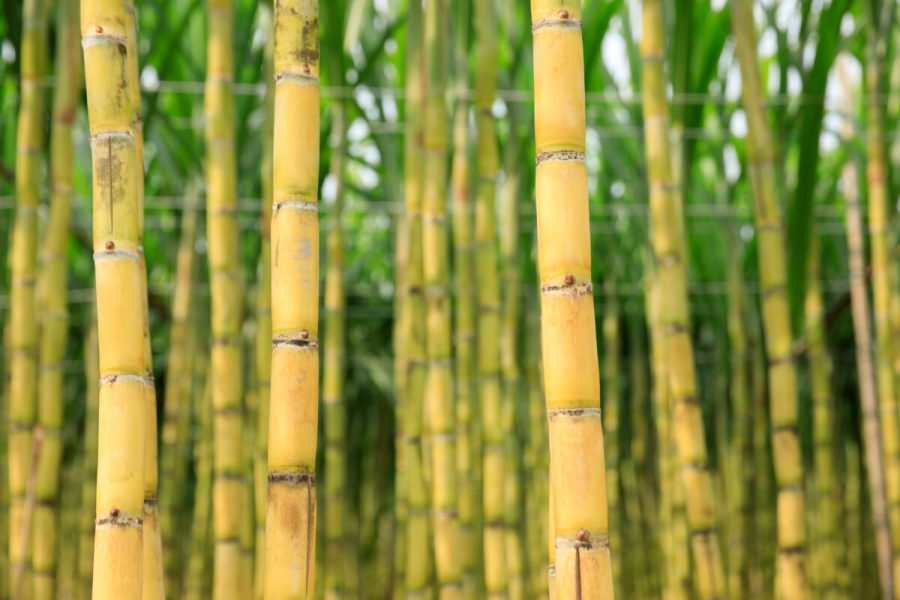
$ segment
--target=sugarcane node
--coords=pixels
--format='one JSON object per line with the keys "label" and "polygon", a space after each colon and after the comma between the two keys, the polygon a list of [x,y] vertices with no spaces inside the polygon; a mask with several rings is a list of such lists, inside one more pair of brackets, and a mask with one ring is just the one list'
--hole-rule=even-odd
{"label": "sugarcane node", "polygon": [[590,540],[590,534],[588,530],[581,529],[576,532],[576,539],[580,542],[586,543]]}
{"label": "sugarcane node", "polygon": [[98,25],[97,27],[96,25],[95,32],[98,34],[103,33],[103,31],[104,31],[102,26]]}
{"label": "sugarcane node", "polygon": [[309,338],[309,331],[306,329],[301,329],[299,333],[299,337],[303,340],[308,340]]}
{"label": "sugarcane node", "polygon": [[115,243],[112,241],[107,241],[105,245],[106,250],[107,250],[111,251],[115,249]]}
{"label": "sugarcane node", "polygon": [[560,19],[564,20],[569,19],[570,15],[568,11],[565,9],[563,9],[559,11],[558,15]]}
{"label": "sugarcane node", "polygon": [[564,281],[567,286],[569,286],[574,285],[575,281],[575,278],[573,274],[569,273],[565,275]]}
{"label": "sugarcane node", "polygon": [[115,518],[119,517],[120,512],[119,508],[113,507],[110,511],[110,517]]}

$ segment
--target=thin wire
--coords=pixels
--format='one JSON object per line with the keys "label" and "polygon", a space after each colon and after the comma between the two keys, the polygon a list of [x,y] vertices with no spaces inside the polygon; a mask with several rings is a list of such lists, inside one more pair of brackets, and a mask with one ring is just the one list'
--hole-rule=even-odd
{"label": "thin wire", "polygon": [[[406,97],[404,88],[391,86],[370,86],[361,84],[354,86],[320,86],[320,92],[323,97],[331,99],[348,99],[358,92],[368,92],[383,99],[388,98],[402,100]],[[743,107],[741,97],[726,97],[722,94],[704,93],[671,93],[668,98],[671,105],[709,105]],[[148,94],[178,94],[201,95],[205,94],[205,81],[161,80],[150,86],[142,84],[141,91]],[[767,103],[773,106],[817,104],[821,103],[837,105],[844,101],[842,95],[826,94],[774,94],[767,97]],[[625,94],[609,91],[585,91],[585,103],[600,104],[617,104],[640,105],[643,100],[641,92],[629,92]],[[496,96],[505,102],[532,104],[534,100],[534,90],[521,88],[496,90]],[[266,89],[265,82],[251,83],[235,83],[232,88],[235,95],[263,97]],[[872,96],[866,95],[868,100],[886,105],[895,97],[900,96],[900,89]],[[452,100],[474,101],[475,89],[456,90],[449,94]]]}
{"label": "thin wire", "polygon": [[[594,292],[596,306],[601,306],[600,298],[618,297],[627,298],[643,298],[645,294],[645,283],[641,281],[618,282],[618,288],[613,295],[600,285]],[[719,297],[728,295],[728,281],[706,281],[690,283],[688,292],[693,296]],[[67,291],[67,304],[72,305],[91,303],[94,298],[94,288],[80,288]],[[391,303],[394,299],[394,290],[392,289],[383,293],[357,293],[346,295],[347,300],[357,300],[365,302],[376,300]],[[846,293],[849,288],[849,281],[841,279],[821,280],[823,290],[836,294]],[[368,305],[364,306],[349,306],[344,309],[349,313],[359,310],[361,320],[381,320],[370,313],[373,308],[377,310],[377,306]],[[155,296],[168,297],[174,293],[174,283],[151,285],[151,291]],[[192,295],[199,297],[209,297],[210,291],[208,284],[195,284],[192,289]],[[759,282],[747,279],[744,283],[746,294],[759,295]],[[0,311],[8,310],[10,295],[0,295]],[[519,292],[522,299],[534,296],[537,292],[530,288]],[[457,297],[455,290],[450,289],[450,297]]]}
{"label": "thin wire", "polygon": [[[686,216],[701,218],[753,218],[752,208],[748,206],[737,206],[720,203],[688,203],[684,208]],[[604,216],[645,215],[649,214],[649,205],[637,202],[603,201],[588,206],[592,217]],[[169,195],[147,195],[145,199],[144,207],[146,211],[161,211],[165,210],[182,211],[186,210],[186,198]],[[380,214],[399,215],[403,213],[403,203],[395,201],[369,202],[364,209],[360,209],[360,214]],[[245,197],[238,200],[237,209],[239,213],[259,215],[262,209],[262,199],[255,197]],[[817,218],[824,221],[830,220],[843,221],[843,211],[840,207],[830,206],[817,206],[814,211]],[[15,210],[15,195],[0,195],[0,210]],[[519,203],[520,217],[533,217],[536,213],[535,207],[529,203]],[[204,202],[199,202],[194,209],[203,214],[207,209]],[[326,202],[322,202],[321,207],[323,214],[328,214],[330,205]],[[87,203],[86,198],[78,196],[76,200]]]}

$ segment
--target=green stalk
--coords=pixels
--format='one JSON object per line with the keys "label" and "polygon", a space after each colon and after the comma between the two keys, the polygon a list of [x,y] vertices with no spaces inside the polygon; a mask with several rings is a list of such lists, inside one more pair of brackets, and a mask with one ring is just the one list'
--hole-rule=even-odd
{"label": "green stalk", "polygon": [[263,155],[261,162],[262,203],[261,210],[261,245],[257,271],[256,304],[256,336],[254,354],[256,363],[257,409],[253,480],[254,484],[255,562],[253,597],[257,600],[264,600],[264,571],[266,503],[268,483],[268,464],[267,459],[270,391],[271,385],[271,351],[272,329],[271,298],[271,228],[273,197],[272,177],[273,161],[273,141],[270,133],[274,126],[274,86],[273,65],[274,46],[273,15],[268,3],[261,5],[260,19],[267,36],[266,40],[264,68],[266,91],[264,103]]}
{"label": "green stalk", "polygon": [[424,142],[425,154],[423,209],[423,278],[426,301],[427,372],[425,401],[431,458],[431,499],[433,543],[439,598],[444,599],[461,598],[461,562],[457,544],[459,540],[456,477],[456,429],[452,374],[450,282],[449,274],[447,201],[448,123],[445,90],[448,64],[446,36],[443,30],[448,16],[448,4],[443,0],[427,0],[425,11],[426,70],[427,74]]}
{"label": "green stalk", "polygon": [[[38,359],[38,323],[36,296],[38,217],[46,99],[43,81],[47,70],[47,4],[39,0],[25,0],[22,4],[22,33],[20,55],[20,98],[16,147],[15,213],[12,228],[12,246],[10,252],[11,296],[8,326],[11,330],[9,344],[11,377],[8,399],[8,442],[9,538],[8,554],[11,574],[20,573],[19,590],[31,590],[31,571],[29,531],[24,529],[26,506],[25,497],[32,466],[32,451],[37,403]],[[12,574],[11,581],[15,587],[17,577]]]}
{"label": "green stalk", "polygon": [[[862,217],[858,198],[856,169],[851,161],[845,165],[842,176],[846,206],[846,223],[852,312],[861,409],[863,414],[863,446],[871,506],[875,528],[875,542],[878,560],[878,570],[882,591],[882,597],[886,600],[894,597],[895,590],[890,523],[889,524],[885,457],[882,415],[879,411],[879,405],[873,361],[869,306],[866,282]],[[853,515],[858,512],[858,498],[850,494],[845,501],[845,521],[850,522]],[[849,480],[851,467],[855,467],[848,453],[845,479]],[[851,576],[851,584],[855,586],[858,582],[858,578]],[[859,549],[859,544],[850,545],[848,538],[848,548]],[[851,557],[857,557],[859,552],[850,552]]]}
{"label": "green stalk", "polygon": [[824,322],[824,301],[822,296],[820,266],[821,261],[818,236],[813,232],[809,253],[805,305],[805,320],[807,332],[811,393],[813,406],[813,427],[815,486],[813,562],[813,579],[818,598],[826,599],[839,598],[838,577],[843,545],[840,530],[843,519],[841,491],[837,474],[836,463],[838,458],[834,441],[835,428],[834,404],[831,392],[832,380],[832,362],[827,346]]}
{"label": "green stalk", "polygon": [[184,458],[189,452],[190,409],[189,404],[195,348],[190,323],[196,258],[195,245],[198,216],[196,208],[197,197],[195,193],[189,193],[182,216],[176,262],[175,285],[172,306],[163,426],[161,476],[163,489],[160,522],[163,545],[166,549],[165,563],[166,587],[175,598],[179,596],[184,573],[182,567],[186,546],[181,543],[181,533],[188,522],[184,519],[184,490],[187,478],[187,464]]}
{"label": "green stalk", "polygon": [[[607,489],[610,520],[610,544],[612,548],[623,548],[623,529],[625,522],[621,503],[620,458],[621,439],[619,409],[621,388],[620,377],[620,309],[615,279],[611,274],[605,284],[606,309],[602,321],[603,353],[603,383],[602,392],[603,424],[607,441],[606,456]],[[613,561],[613,577],[615,589],[623,590],[627,589],[623,559]]]}
{"label": "green stalk", "polygon": [[500,294],[498,261],[496,245],[496,199],[499,162],[495,121],[491,111],[495,96],[497,73],[497,20],[492,0],[475,0],[476,50],[477,63],[475,101],[477,136],[477,174],[478,178],[475,225],[477,299],[478,303],[477,366],[481,412],[483,467],[483,534],[485,586],[488,596],[507,594],[508,580],[505,550],[505,444],[506,436],[502,420],[500,353],[498,342],[500,331]]}
{"label": "green stalk", "polygon": [[470,0],[456,0],[454,57],[455,85],[453,128],[454,152],[452,166],[452,238],[455,274],[455,333],[455,395],[457,435],[457,496],[464,591],[466,598],[477,598],[479,589],[478,569],[481,538],[477,520],[479,501],[476,470],[478,466],[475,452],[478,447],[474,429],[475,411],[475,359],[476,295],[474,281],[473,199],[472,194],[470,160],[469,103],[465,96],[468,84],[468,60]]}
{"label": "green stalk", "polygon": [[190,535],[190,549],[186,572],[186,578],[184,587],[186,600],[198,600],[210,597],[212,590],[212,559],[211,552],[213,545],[211,516],[212,502],[213,467],[213,438],[211,398],[211,369],[207,367],[205,371],[205,380],[202,392],[194,397],[193,410],[195,417],[195,425],[199,431],[198,441],[194,447],[194,458],[197,472]]}
{"label": "green stalk", "polygon": [[84,448],[84,456],[82,476],[80,529],[79,540],[79,583],[80,597],[86,599],[91,597],[94,540],[97,460],[98,444],[99,388],[99,355],[96,306],[92,304],[89,309],[90,315],[90,329],[84,344],[84,370],[86,385]]}
{"label": "green stalk", "polygon": [[778,197],[776,157],[766,113],[766,101],[759,70],[752,4],[751,0],[733,0],[731,13],[736,47],[740,65],[745,109],[749,126],[747,156],[752,192],[758,243],[763,322],[770,397],[770,422],[777,489],[778,576],[780,592],[785,600],[809,597],[805,493],[803,485],[804,471],[797,428],[798,412],[797,378],[792,351],[792,337],[786,286],[786,262],[783,224]]}
{"label": "green stalk", "polygon": [[409,261],[405,279],[404,303],[406,327],[405,342],[408,365],[407,395],[404,408],[403,429],[406,440],[404,458],[406,470],[407,500],[405,587],[407,596],[426,594],[430,584],[431,566],[429,532],[428,495],[425,479],[425,461],[422,444],[426,366],[425,329],[425,299],[423,285],[423,228],[422,211],[424,187],[424,102],[425,82],[423,46],[424,26],[421,3],[413,1],[409,5],[407,21],[407,55],[405,155],[405,188],[404,195]]}
{"label": "green stalk", "polygon": [[[885,119],[883,102],[885,71],[884,54],[879,47],[882,43],[881,24],[871,2],[863,2],[867,30],[865,56],[866,138],[868,194],[868,223],[872,288],[872,311],[876,341],[875,366],[883,444],[884,463],[893,560],[893,580],[900,578],[900,403],[894,379],[893,362],[898,351],[893,340],[891,325],[892,280],[897,277],[890,255],[889,242],[891,222],[889,181],[890,175],[884,135]],[[900,597],[900,584],[894,588],[895,598]]]}
{"label": "green stalk", "polygon": [[348,533],[345,524],[347,517],[347,418],[344,395],[345,367],[345,326],[344,243],[342,215],[345,195],[344,186],[345,122],[343,104],[339,101],[332,106],[332,121],[330,173],[335,183],[335,196],[330,227],[327,239],[327,261],[325,278],[323,396],[325,441],[325,475],[324,490],[325,524],[325,599],[336,599],[344,597],[346,581],[352,574],[351,563],[348,559],[347,544]]}
{"label": "green stalk", "polygon": [[548,531],[548,483],[549,463],[545,406],[541,391],[539,339],[540,335],[538,306],[536,302],[529,302],[526,316],[525,335],[525,369],[527,394],[528,434],[525,457],[525,474],[528,484],[525,492],[527,557],[528,579],[526,583],[528,597],[545,600],[548,596],[546,572],[548,563],[547,547]]}
{"label": "green stalk", "polygon": [[77,2],[66,0],[59,4],[57,15],[56,73],[51,140],[51,197],[48,221],[41,249],[41,266],[38,282],[38,297],[41,323],[40,340],[40,365],[38,399],[38,423],[43,431],[43,447],[37,467],[36,503],[33,520],[33,543],[34,599],[53,598],[56,592],[57,542],[60,514],[57,509],[63,445],[62,441],[64,362],[69,319],[68,310],[66,249],[68,245],[74,168],[72,125],[78,105],[82,79],[81,68],[80,37]]}
{"label": "green stalk", "polygon": [[659,316],[662,322],[662,343],[666,346],[669,363],[668,374],[674,438],[677,444],[680,472],[684,487],[689,531],[694,559],[694,578],[700,598],[718,598],[724,596],[726,584],[717,534],[716,501],[712,483],[701,409],[699,402],[690,329],[684,230],[682,210],[674,191],[670,148],[669,109],[666,95],[665,56],[661,0],[644,0],[643,5],[643,36],[641,44],[645,137],[649,177],[652,244],[657,275],[665,291],[661,299]]}
{"label": "green stalk", "polygon": [[523,398],[523,391],[518,359],[518,338],[519,306],[521,299],[519,265],[519,230],[520,174],[518,165],[520,145],[518,141],[515,113],[510,111],[509,119],[509,138],[505,154],[504,178],[500,196],[500,260],[502,267],[503,290],[501,311],[500,348],[502,380],[502,415],[506,440],[505,460],[506,464],[505,481],[506,545],[509,599],[516,600],[525,597],[522,514],[522,494],[521,483],[522,465],[518,422],[519,406]]}
{"label": "green stalk", "polygon": [[728,587],[730,596],[735,600],[749,595],[749,563],[755,543],[751,497],[754,458],[752,445],[753,421],[750,411],[749,393],[749,358],[746,328],[746,292],[744,288],[739,237],[732,232],[728,240],[727,294],[728,298],[727,320],[730,364],[729,369],[729,393],[731,401],[732,433],[724,451],[724,471],[729,519],[728,535],[729,579]]}

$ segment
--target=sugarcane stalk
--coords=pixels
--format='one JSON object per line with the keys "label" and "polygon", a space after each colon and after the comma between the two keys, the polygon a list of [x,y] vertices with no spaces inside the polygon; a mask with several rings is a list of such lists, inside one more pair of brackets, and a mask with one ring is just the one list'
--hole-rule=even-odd
{"label": "sugarcane stalk", "polygon": [[[880,21],[871,2],[865,2],[863,12],[867,26],[865,55],[866,142],[868,195],[867,210],[872,288],[872,312],[876,343],[874,360],[882,439],[893,565],[893,581],[900,579],[900,413],[900,403],[894,379],[893,362],[898,351],[893,340],[891,324],[892,281],[898,276],[892,270],[889,245],[891,214],[889,210],[889,164],[886,159],[886,149],[884,133],[885,118],[883,100],[885,65],[883,58]],[[900,586],[894,586],[894,598],[900,597]]]}
{"label": "sugarcane stalk", "polygon": [[425,42],[426,86],[424,134],[425,156],[422,213],[422,238],[423,280],[426,304],[426,348],[427,368],[424,399],[431,458],[431,507],[435,572],[439,599],[462,598],[462,567],[457,545],[459,539],[456,476],[456,420],[452,378],[451,323],[448,222],[446,205],[448,184],[448,119],[445,92],[448,64],[446,35],[443,30],[448,16],[445,0],[428,0],[425,5]]}
{"label": "sugarcane stalk", "polygon": [[499,338],[501,302],[497,249],[496,201],[499,160],[496,136],[496,124],[492,112],[496,89],[497,70],[496,13],[491,0],[475,0],[476,61],[475,100],[474,104],[477,133],[477,189],[474,232],[478,313],[477,322],[477,358],[478,388],[482,434],[482,473],[484,484],[482,494],[483,515],[484,581],[488,596],[506,595],[508,587],[508,578],[505,551],[505,464],[505,433],[503,429]]}
{"label": "sugarcane stalk", "polygon": [[815,483],[815,507],[813,556],[813,580],[818,597],[825,599],[840,597],[838,577],[840,567],[842,510],[842,500],[836,464],[838,456],[834,438],[836,427],[832,394],[832,362],[825,335],[824,308],[820,277],[821,262],[819,238],[814,232],[811,240],[804,309],[808,344],[808,355],[813,412],[813,428]]}
{"label": "sugarcane stalk", "polygon": [[10,253],[11,293],[9,319],[10,380],[7,411],[8,437],[9,543],[8,550],[10,573],[23,572],[23,589],[31,589],[30,531],[24,530],[25,496],[29,475],[35,467],[31,464],[35,419],[37,411],[39,339],[36,294],[38,226],[38,211],[44,138],[44,125],[46,100],[43,82],[47,68],[47,7],[41,0],[27,0],[22,3],[22,32],[20,54],[20,96],[16,144],[15,210],[12,227]]}
{"label": "sugarcane stalk", "polygon": [[736,47],[740,65],[744,103],[749,128],[747,151],[759,252],[759,271],[762,301],[763,324],[770,396],[770,422],[777,489],[778,586],[784,600],[808,597],[810,593],[807,564],[806,502],[803,482],[804,472],[797,429],[798,409],[797,378],[792,351],[792,337],[787,298],[784,229],[777,194],[775,154],[771,132],[767,121],[765,98],[760,77],[752,3],[748,0],[733,0],[731,13]]}
{"label": "sugarcane stalk", "polygon": [[184,488],[187,482],[187,462],[184,458],[189,454],[190,396],[193,373],[193,357],[196,350],[190,325],[196,259],[195,245],[198,216],[196,208],[197,195],[189,190],[181,220],[178,246],[169,338],[170,344],[166,374],[164,417],[162,432],[162,451],[161,474],[163,494],[160,516],[161,535],[166,552],[164,568],[166,589],[174,596],[180,595],[180,588],[183,577],[184,552],[188,549],[181,541],[181,532],[188,522],[184,517]]}
{"label": "sugarcane stalk", "polygon": [[425,97],[424,46],[424,18],[421,5],[417,2],[410,2],[407,20],[407,70],[406,87],[404,172],[405,236],[409,251],[409,259],[404,278],[405,350],[408,367],[406,395],[402,428],[405,439],[404,454],[407,510],[405,551],[406,555],[404,588],[407,596],[425,594],[430,584],[431,558],[429,535],[428,494],[425,479],[425,460],[422,441],[423,434],[426,344],[425,302],[423,274],[423,220],[422,216],[424,189],[424,101]]}
{"label": "sugarcane stalk", "polygon": [[[211,398],[211,370],[206,364],[198,372],[205,374],[202,392],[194,397],[192,409],[196,425],[199,430],[198,440],[194,447],[194,458],[196,466],[196,482],[189,543],[190,549],[184,586],[185,600],[199,600],[210,596],[212,584],[209,568],[212,564],[210,553],[213,542],[211,533],[211,521],[213,470],[213,440]],[[208,363],[204,359],[197,362]]]}
{"label": "sugarcane stalk", "polygon": [[[619,475],[621,436],[619,428],[619,409],[621,389],[620,372],[620,318],[619,303],[614,275],[610,275],[605,283],[604,295],[607,300],[602,322],[603,354],[602,366],[603,372],[603,396],[602,400],[603,414],[603,423],[608,444],[606,451],[606,468],[608,500],[610,518],[610,548],[615,549],[622,549],[624,540],[623,529],[624,522],[621,501],[621,481]],[[613,580],[616,587],[625,590],[624,560],[615,560],[613,564]]]}
{"label": "sugarcane stalk", "polygon": [[261,164],[262,199],[260,223],[261,241],[257,272],[256,305],[256,337],[255,344],[257,411],[253,480],[254,485],[255,557],[253,596],[256,600],[263,600],[265,575],[265,528],[267,493],[267,458],[270,390],[271,384],[271,349],[272,331],[271,308],[271,228],[273,197],[273,144],[271,135],[274,125],[274,32],[273,13],[268,5],[261,5],[261,25],[266,33],[264,72],[265,82],[263,154]]}
{"label": "sugarcane stalk", "polygon": [[294,0],[275,4],[275,76],[273,168],[272,267],[272,362],[268,457],[268,500],[266,518],[265,598],[313,598],[315,593],[316,489],[315,469],[318,416],[319,340],[318,336],[319,290],[318,174],[319,158],[319,9],[317,0]]}
{"label": "sugarcane stalk", "polygon": [[84,344],[84,370],[86,385],[84,445],[84,460],[82,473],[80,531],[79,538],[79,598],[90,598],[92,585],[92,566],[94,550],[94,524],[96,497],[96,481],[98,453],[99,380],[97,316],[95,307],[92,303],[89,308],[90,316],[90,328]]}
{"label": "sugarcane stalk", "polygon": [[700,598],[724,597],[726,584],[717,534],[716,503],[697,387],[690,333],[687,275],[682,211],[673,192],[672,163],[670,151],[669,109],[666,96],[665,57],[661,0],[643,0],[643,35],[641,43],[644,129],[648,168],[653,255],[660,284],[666,291],[660,299],[661,341],[667,349],[670,398],[674,439],[685,496],[689,532],[694,559],[694,581]]}
{"label": "sugarcane stalk", "polygon": [[478,568],[480,547],[480,528],[477,521],[480,498],[478,494],[475,452],[477,447],[474,428],[476,383],[475,378],[475,359],[476,295],[474,283],[473,204],[470,159],[469,102],[465,96],[468,84],[468,21],[471,8],[471,0],[460,0],[454,3],[456,10],[454,16],[456,25],[453,55],[455,85],[453,126],[452,197],[452,234],[455,298],[454,365],[457,442],[457,505],[459,524],[464,593],[466,598],[477,598],[480,587]]}
{"label": "sugarcane stalk", "polygon": [[212,498],[214,551],[213,572],[213,597],[218,600],[239,597],[244,588],[240,537],[241,523],[245,513],[241,357],[241,311],[242,284],[238,253],[238,229],[236,215],[236,154],[234,132],[234,101],[232,89],[234,76],[233,35],[234,8],[231,0],[211,0],[208,4],[209,29],[207,48],[207,75],[205,89],[205,130],[207,157],[206,177],[207,197],[207,232],[212,315],[211,387],[213,416],[213,487]]}
{"label": "sugarcane stalk", "polygon": [[[878,572],[883,600],[894,598],[895,590],[893,566],[896,562],[892,540],[894,536],[889,516],[889,499],[886,478],[890,472],[886,463],[887,432],[882,429],[887,428],[895,415],[889,413],[887,422],[881,421],[884,414],[880,401],[873,362],[870,317],[866,281],[862,217],[857,190],[857,173],[853,161],[845,163],[841,177],[845,204],[852,315],[861,406],[863,418],[862,448],[866,465],[877,556]],[[848,495],[846,505],[846,521],[859,509],[854,507],[858,499]],[[849,480],[853,462],[848,455],[845,478]],[[844,63],[842,59],[840,74],[846,79]],[[853,576],[851,585],[858,584],[858,578]],[[849,136],[852,130],[848,129],[844,135]],[[849,87],[844,80],[845,90]]]}
{"label": "sugarcane stalk", "polygon": [[544,387],[549,423],[551,471],[552,536],[555,548],[554,596],[558,600],[580,598],[587,589],[591,598],[604,599],[613,597],[603,437],[600,410],[599,366],[597,357],[591,262],[585,141],[584,66],[582,45],[580,3],[573,0],[533,0],[531,5],[535,84],[536,193]]}
{"label": "sugarcane stalk", "polygon": [[344,107],[340,101],[332,106],[332,123],[330,173],[335,185],[335,193],[330,225],[327,237],[327,265],[325,279],[324,333],[325,345],[323,373],[323,401],[325,428],[325,483],[324,487],[325,517],[325,598],[336,599],[344,597],[348,580],[354,571],[346,551],[349,534],[346,524],[348,511],[347,466],[347,414],[344,395],[346,353],[345,346],[345,305],[344,262],[345,246],[342,214],[345,201],[344,175],[345,131]]}
{"label": "sugarcane stalk", "polygon": [[129,66],[129,56],[135,45],[128,39],[134,34],[125,2],[87,1],[82,3],[81,26],[93,163],[93,243],[97,298],[100,385],[99,402],[97,483],[93,584],[94,599],[141,599],[143,591],[143,533],[147,415],[146,392],[153,384],[147,376],[146,345],[143,309],[147,298],[141,256],[142,197],[138,139],[134,125],[137,109],[133,106],[128,82],[137,69]]}
{"label": "sugarcane stalk", "polygon": [[71,1],[60,2],[57,14],[57,31],[55,93],[53,103],[53,123],[51,135],[51,195],[49,215],[41,250],[41,267],[38,279],[38,300],[41,308],[40,361],[38,400],[38,422],[43,431],[44,441],[37,469],[36,505],[34,510],[32,563],[33,562],[34,599],[53,598],[56,592],[57,536],[60,513],[57,509],[62,455],[63,390],[64,376],[62,365],[65,355],[68,320],[67,270],[66,260],[74,168],[72,125],[76,112],[81,83],[81,62],[77,14],[78,4]]}
{"label": "sugarcane stalk", "polygon": [[143,548],[143,598],[147,600],[165,597],[163,576],[161,535],[158,516],[158,461],[156,395],[151,344],[147,287],[147,270],[143,247],[144,153],[137,43],[137,17],[134,4],[129,0],[125,0],[126,61],[128,94],[132,111],[131,129],[135,142],[135,167],[138,207],[138,246],[142,307],[144,382],[143,387],[145,415],[144,472],[144,498],[142,524]]}

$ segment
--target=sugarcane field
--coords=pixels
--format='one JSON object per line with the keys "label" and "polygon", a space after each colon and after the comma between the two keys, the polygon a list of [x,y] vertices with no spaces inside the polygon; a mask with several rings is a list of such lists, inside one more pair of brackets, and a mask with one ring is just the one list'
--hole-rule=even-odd
{"label": "sugarcane field", "polygon": [[900,600],[900,1],[884,0],[12,0],[0,2],[0,600]]}

